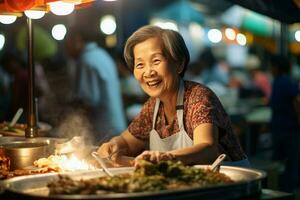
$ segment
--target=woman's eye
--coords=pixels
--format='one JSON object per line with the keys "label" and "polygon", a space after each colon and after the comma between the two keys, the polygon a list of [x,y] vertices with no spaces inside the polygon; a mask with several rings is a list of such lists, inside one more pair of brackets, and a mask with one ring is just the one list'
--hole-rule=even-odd
{"label": "woman's eye", "polygon": [[160,63],[160,60],[159,59],[155,59],[153,63],[156,65]]}
{"label": "woman's eye", "polygon": [[135,66],[135,68],[141,68],[142,67],[142,63],[137,63]]}

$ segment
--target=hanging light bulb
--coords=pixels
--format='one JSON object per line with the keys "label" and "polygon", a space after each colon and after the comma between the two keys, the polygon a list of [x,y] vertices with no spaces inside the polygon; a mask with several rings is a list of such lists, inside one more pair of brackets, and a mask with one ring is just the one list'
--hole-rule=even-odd
{"label": "hanging light bulb", "polygon": [[73,12],[73,11],[75,7],[74,3],[59,1],[55,1],[57,2],[53,2],[49,3],[50,11],[56,15],[67,15]]}
{"label": "hanging light bulb", "polygon": [[15,22],[17,18],[17,16],[11,15],[0,15],[0,22],[4,24],[11,24]]}
{"label": "hanging light bulb", "polygon": [[35,10],[25,10],[24,12],[27,17],[33,19],[38,19],[42,18],[45,14],[45,11]]}

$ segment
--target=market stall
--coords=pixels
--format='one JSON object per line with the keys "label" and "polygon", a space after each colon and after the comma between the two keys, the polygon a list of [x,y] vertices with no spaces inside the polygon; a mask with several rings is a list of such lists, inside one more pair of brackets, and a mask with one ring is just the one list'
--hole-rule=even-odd
{"label": "market stall", "polygon": [[[91,152],[96,149],[88,144],[82,144],[82,140],[77,141],[67,142],[65,138],[53,138],[41,137],[41,132],[37,126],[37,110],[35,104],[34,78],[33,33],[34,25],[32,20],[29,17],[27,21],[28,27],[28,72],[29,76],[28,95],[29,93],[28,106],[27,123],[23,131],[25,131],[25,137],[0,136],[0,165],[2,172],[0,184],[0,197],[6,199],[116,199],[197,199],[201,198],[210,199],[261,199],[263,191],[263,181],[266,177],[265,172],[255,169],[236,167],[221,166],[219,171],[215,173],[210,172],[210,166],[194,166],[184,167],[188,175],[182,172],[183,167],[172,168],[173,176],[182,180],[198,177],[197,181],[201,182],[199,177],[206,176],[205,182],[213,177],[219,177],[225,175],[231,180],[220,184],[187,185],[179,190],[177,187],[181,186],[182,182],[174,184],[174,179],[166,182],[165,176],[162,172],[166,172],[165,165],[158,165],[160,170],[159,174],[154,174],[150,179],[159,177],[159,183],[171,183],[171,189],[162,187],[162,190],[146,190],[138,191],[139,187],[147,186],[148,182],[135,186],[132,179],[126,179],[137,169],[125,167],[109,168],[115,175],[121,175],[115,179],[107,176],[99,166],[89,164]],[[6,1],[4,0],[0,12],[7,14],[20,13],[29,9],[48,9],[48,3],[57,1]],[[49,196],[51,189],[50,185],[54,185],[51,190],[66,192],[65,188],[76,186],[75,193],[66,194],[57,192]],[[71,2],[78,7],[91,3],[91,1],[71,0],[62,2]],[[116,191],[104,190],[112,186],[106,183],[121,183],[121,189]],[[134,186],[137,189],[127,193],[123,191],[123,186],[131,188]],[[81,191],[83,193],[76,193],[79,183],[85,186]],[[94,193],[89,194],[90,186],[97,187]],[[62,147],[68,150],[62,154],[57,151]],[[146,177],[139,177],[133,180],[140,182]],[[199,175],[200,169],[205,169],[205,175]],[[67,175],[72,178],[67,178],[60,180],[61,175]],[[92,185],[99,180],[99,185]],[[151,182],[151,187],[158,182]],[[288,196],[286,199],[292,198],[292,196]],[[83,182],[79,179],[87,180]],[[55,186],[60,185],[58,189]],[[148,173],[146,170],[142,172]]]}

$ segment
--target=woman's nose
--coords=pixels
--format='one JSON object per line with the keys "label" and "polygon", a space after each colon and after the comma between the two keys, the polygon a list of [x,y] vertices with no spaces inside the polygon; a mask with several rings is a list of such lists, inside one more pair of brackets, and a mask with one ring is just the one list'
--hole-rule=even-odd
{"label": "woman's nose", "polygon": [[146,66],[144,73],[144,77],[152,77],[155,73],[154,69],[152,67],[148,66],[147,68]]}

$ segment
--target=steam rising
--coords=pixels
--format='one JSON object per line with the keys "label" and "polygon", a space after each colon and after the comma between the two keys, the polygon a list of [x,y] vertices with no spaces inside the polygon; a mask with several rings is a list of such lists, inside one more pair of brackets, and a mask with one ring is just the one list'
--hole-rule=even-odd
{"label": "steam rising", "polygon": [[60,124],[58,124],[57,128],[53,131],[56,136],[66,138],[72,138],[75,136],[82,136],[85,138],[85,142],[91,143],[93,140],[95,136],[93,135],[95,134],[91,124],[88,118],[85,114],[85,110],[79,109],[74,110],[68,109],[61,117]]}

